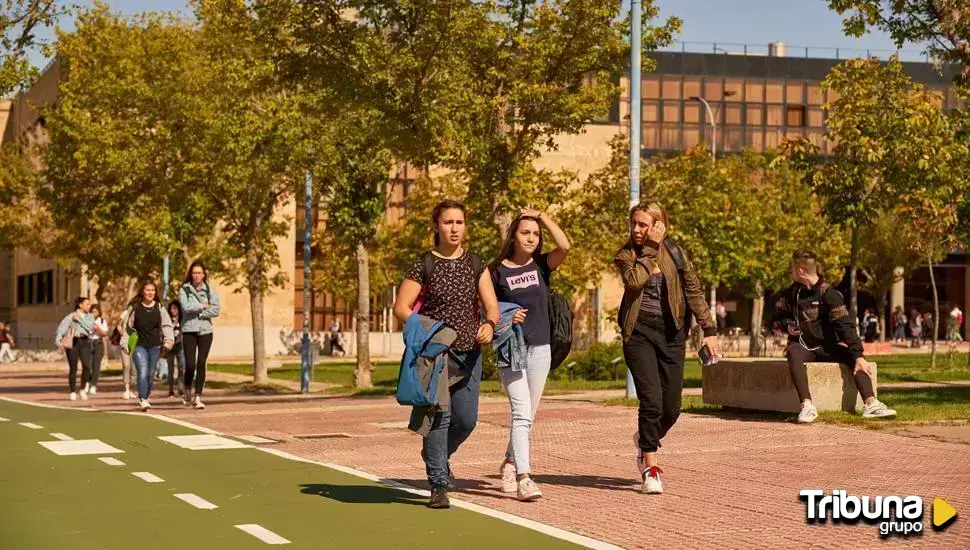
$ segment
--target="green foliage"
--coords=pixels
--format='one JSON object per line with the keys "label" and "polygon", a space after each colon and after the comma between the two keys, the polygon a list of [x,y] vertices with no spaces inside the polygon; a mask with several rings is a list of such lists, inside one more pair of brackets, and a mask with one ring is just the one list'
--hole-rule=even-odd
{"label": "green foliage", "polygon": [[37,68],[33,66],[28,58],[28,54],[40,46],[46,50],[46,45],[39,42],[37,36],[37,30],[53,26],[59,17],[69,11],[66,3],[53,0],[1,0],[0,5],[0,97],[5,97],[12,91],[26,87],[38,74]]}
{"label": "green foliage", "polygon": [[961,79],[965,84],[970,76],[970,26],[967,22],[970,18],[970,4],[963,0],[827,0],[830,8],[842,15],[848,14],[843,22],[844,32],[850,36],[862,36],[874,28],[889,34],[900,48],[907,43],[913,44],[925,49],[940,65],[956,65]]}
{"label": "green foliage", "polygon": [[[596,342],[581,351],[574,351],[554,374],[556,378],[561,379],[568,376],[567,366],[574,362],[576,363],[572,368],[573,377],[585,380],[612,380],[623,379],[626,375],[626,364],[622,359],[623,355],[621,342],[608,343]],[[621,358],[618,363],[613,362],[616,358]]]}

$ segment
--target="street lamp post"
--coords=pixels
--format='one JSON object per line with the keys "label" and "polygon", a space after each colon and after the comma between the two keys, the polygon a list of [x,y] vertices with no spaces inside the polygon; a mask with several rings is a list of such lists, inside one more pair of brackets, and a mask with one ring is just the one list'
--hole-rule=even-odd
{"label": "street lamp post", "polygon": [[[691,96],[689,99],[693,101],[698,101],[704,105],[712,131],[711,138],[711,148],[712,166],[716,164],[716,150],[717,128],[716,114],[717,109],[712,110],[711,106],[705,98],[698,96]],[[716,306],[716,285],[712,285],[710,292],[710,308],[713,316],[715,314]],[[724,97],[732,97],[737,92],[729,90],[724,93]]]}
{"label": "street lamp post", "polygon": [[312,379],[312,359],[310,347],[310,318],[312,306],[311,285],[311,241],[313,190],[312,174],[308,169],[306,176],[304,201],[305,205],[303,263],[304,261],[303,291],[302,334],[301,345],[301,393],[309,393]]}
{"label": "street lamp post", "polygon": [[[640,177],[642,120],[641,109],[642,105],[641,88],[641,34],[642,0],[631,0],[631,64],[630,87],[630,153],[629,157],[630,185],[630,202],[631,208],[640,203]],[[636,395],[632,373],[628,368],[627,375],[626,394],[627,398],[632,398]]]}

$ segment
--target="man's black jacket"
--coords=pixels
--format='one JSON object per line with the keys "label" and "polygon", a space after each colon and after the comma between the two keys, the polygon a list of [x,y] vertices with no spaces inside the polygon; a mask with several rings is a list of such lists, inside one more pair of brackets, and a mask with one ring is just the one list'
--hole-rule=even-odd
{"label": "man's black jacket", "polygon": [[783,326],[796,325],[801,335],[792,335],[789,331],[789,343],[801,343],[808,349],[821,348],[829,353],[839,345],[848,349],[854,360],[863,356],[863,346],[854,322],[847,308],[842,294],[835,288],[820,279],[811,289],[800,283],[795,283],[775,297],[776,314],[773,320],[782,322]]}

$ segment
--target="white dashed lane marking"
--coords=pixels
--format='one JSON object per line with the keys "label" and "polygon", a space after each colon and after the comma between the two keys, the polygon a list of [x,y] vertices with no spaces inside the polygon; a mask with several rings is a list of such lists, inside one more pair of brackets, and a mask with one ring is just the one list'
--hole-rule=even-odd
{"label": "white dashed lane marking", "polygon": [[199,509],[216,509],[218,506],[203,499],[195,494],[187,493],[173,495],[179,499]]}
{"label": "white dashed lane marking", "polygon": [[131,474],[149,483],[159,483],[164,482],[164,480],[153,474],[149,472],[134,472]]}
{"label": "white dashed lane marking", "polygon": [[23,422],[18,424],[26,428],[38,430],[43,429],[43,426],[36,424],[28,422]]}
{"label": "white dashed lane marking", "polygon": [[0,422],[9,422],[9,419],[8,419],[4,417],[0,417]]}
{"label": "white dashed lane marking", "polygon": [[65,434],[61,433],[51,433],[50,435],[56,439],[60,440],[61,441],[72,441],[75,440],[71,437]]}
{"label": "white dashed lane marking", "polygon": [[263,527],[257,524],[244,524],[240,525],[236,525],[235,527],[257,538],[266,544],[275,545],[289,544],[290,541]]}
{"label": "white dashed lane marking", "polygon": [[98,459],[98,460],[108,465],[113,466],[124,466],[125,463],[112,457],[102,457]]}

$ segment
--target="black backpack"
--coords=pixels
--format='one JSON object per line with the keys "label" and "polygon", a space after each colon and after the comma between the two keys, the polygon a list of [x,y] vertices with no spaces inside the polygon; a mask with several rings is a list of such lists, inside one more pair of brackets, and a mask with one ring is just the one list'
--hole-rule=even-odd
{"label": "black backpack", "polygon": [[551,274],[541,270],[549,292],[549,300],[548,305],[551,336],[550,344],[551,350],[551,370],[555,370],[563,363],[570,353],[573,337],[573,315],[570,302],[560,293],[552,289],[549,283]]}

